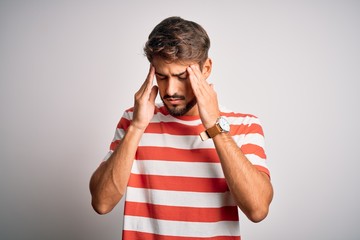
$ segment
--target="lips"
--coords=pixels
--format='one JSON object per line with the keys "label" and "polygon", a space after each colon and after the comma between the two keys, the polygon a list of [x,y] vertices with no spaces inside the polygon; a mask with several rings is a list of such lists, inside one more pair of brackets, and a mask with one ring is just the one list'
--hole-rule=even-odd
{"label": "lips", "polygon": [[179,98],[167,98],[166,101],[170,103],[172,105],[177,105],[181,103],[182,100],[183,102],[183,99]]}
{"label": "lips", "polygon": [[184,99],[185,101],[185,97],[184,96],[176,95],[171,96],[167,95],[164,96],[164,100],[166,100],[169,104],[173,105],[177,105],[181,103]]}

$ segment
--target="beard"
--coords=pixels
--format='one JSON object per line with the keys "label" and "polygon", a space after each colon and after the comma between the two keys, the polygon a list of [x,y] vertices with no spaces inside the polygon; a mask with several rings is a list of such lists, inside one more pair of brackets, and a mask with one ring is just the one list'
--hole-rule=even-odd
{"label": "beard", "polygon": [[173,96],[165,95],[162,99],[164,105],[170,114],[171,115],[175,117],[183,116],[187,113],[195,106],[197,102],[195,97],[190,101],[183,107],[182,107],[178,105],[174,105],[168,106],[164,100],[164,99],[169,98],[177,98],[186,99],[182,96],[175,95]]}

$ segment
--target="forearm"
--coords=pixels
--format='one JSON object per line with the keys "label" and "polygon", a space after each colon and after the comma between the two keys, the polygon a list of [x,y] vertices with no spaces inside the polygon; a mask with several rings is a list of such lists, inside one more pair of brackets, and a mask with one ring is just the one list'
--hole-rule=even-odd
{"label": "forearm", "polygon": [[92,205],[95,211],[101,214],[105,214],[111,211],[121,199],[125,192],[134,158],[138,145],[142,135],[143,131],[130,125],[125,135],[116,149],[108,160],[102,163],[94,173],[90,181],[90,189],[92,197]]}
{"label": "forearm", "polygon": [[219,134],[213,138],[214,143],[221,162],[222,168],[229,188],[236,202],[239,207],[249,219],[255,222],[258,222],[262,220],[266,217],[273,194],[273,190],[269,178],[265,173],[261,172],[249,161],[236,144],[230,135],[223,133],[225,134]]}

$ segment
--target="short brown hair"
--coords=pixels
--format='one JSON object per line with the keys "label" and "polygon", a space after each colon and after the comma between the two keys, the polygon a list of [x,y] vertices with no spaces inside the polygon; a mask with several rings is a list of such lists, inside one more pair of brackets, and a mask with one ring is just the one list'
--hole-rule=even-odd
{"label": "short brown hair", "polygon": [[156,26],[150,34],[144,48],[144,52],[150,63],[156,55],[169,62],[178,61],[193,61],[198,63],[201,67],[208,57],[208,53],[210,46],[210,40],[205,30],[197,23],[183,19],[179,17],[170,17],[165,19]]}

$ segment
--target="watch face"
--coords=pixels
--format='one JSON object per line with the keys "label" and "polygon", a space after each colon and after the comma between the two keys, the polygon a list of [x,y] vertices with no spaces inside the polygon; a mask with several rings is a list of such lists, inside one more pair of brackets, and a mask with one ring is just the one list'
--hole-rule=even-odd
{"label": "watch face", "polygon": [[226,118],[222,117],[220,117],[218,122],[219,124],[219,125],[223,131],[228,132],[230,131],[230,125]]}

